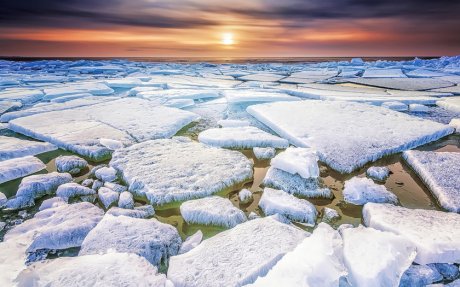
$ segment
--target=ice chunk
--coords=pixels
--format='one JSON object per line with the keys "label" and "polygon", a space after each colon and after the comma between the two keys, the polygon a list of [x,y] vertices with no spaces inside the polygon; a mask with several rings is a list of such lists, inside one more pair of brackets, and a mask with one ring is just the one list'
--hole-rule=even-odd
{"label": "ice chunk", "polygon": [[385,231],[389,231],[402,236],[411,241],[417,248],[417,256],[415,260],[418,264],[439,263],[449,263],[460,262],[460,231],[460,214],[437,211],[433,210],[409,209],[388,204],[367,203],[363,209],[363,219],[366,226]]}
{"label": "ice chunk", "polygon": [[96,194],[96,191],[90,188],[82,186],[82,185],[76,183],[70,182],[72,183],[67,183],[60,185],[57,189],[56,194],[57,196],[63,198],[66,202],[70,198],[82,196],[92,195]]}
{"label": "ice chunk", "polygon": [[401,69],[393,68],[368,68],[370,69],[366,69],[362,77],[365,78],[406,78],[407,76],[403,73]]}
{"label": "ice chunk", "polygon": [[114,93],[114,90],[109,87],[103,83],[93,82],[82,82],[80,81],[76,83],[72,83],[64,84],[44,89],[45,95],[44,99],[47,100],[53,99],[59,97],[70,95],[85,93],[89,93],[93,95],[109,95]]}
{"label": "ice chunk", "polygon": [[123,143],[120,141],[115,140],[111,139],[101,138],[100,140],[99,138],[99,143],[105,147],[111,150],[114,150],[119,149],[124,147]]}
{"label": "ice chunk", "polygon": [[105,254],[111,251],[133,253],[146,258],[152,264],[158,266],[162,263],[166,262],[170,256],[177,254],[182,242],[180,237],[176,229],[170,225],[164,224],[154,219],[142,219],[123,216],[113,216],[107,213],[96,227],[88,234],[82,244],[79,255],[98,254]]}
{"label": "ice chunk", "polygon": [[42,161],[35,157],[31,156],[26,156],[24,157],[16,158],[3,161],[0,161],[0,184],[6,182],[29,175],[37,172],[41,170],[46,168],[46,166]]}
{"label": "ice chunk", "polygon": [[218,90],[206,89],[170,89],[168,90],[161,90],[145,91],[137,93],[137,96],[146,99],[152,99],[150,100],[159,99],[163,99],[164,101],[184,99],[191,100],[207,99],[212,98],[217,98],[221,96]]}
{"label": "ice chunk", "polygon": [[58,149],[52,144],[34,141],[20,139],[12,137],[0,136],[0,161],[27,156],[35,155],[50,151]]}
{"label": "ice chunk", "polygon": [[238,199],[239,197],[240,202],[245,203],[246,203],[250,202],[253,198],[252,192],[250,190],[246,189],[242,189],[238,194]]}
{"label": "ice chunk", "polygon": [[383,102],[381,106],[392,110],[399,111],[407,111],[409,106],[401,102],[391,101],[393,102]]}
{"label": "ice chunk", "polygon": [[326,198],[330,199],[334,198],[334,196],[330,189],[322,187],[318,178],[310,178],[306,179],[297,174],[294,175],[290,173],[271,167],[270,167],[263,181],[263,184],[268,187],[271,187],[276,189],[280,189],[291,194],[298,195],[303,197],[312,198]]}
{"label": "ice chunk", "polygon": [[305,223],[309,225],[314,226],[316,221],[317,211],[314,205],[306,200],[297,198],[294,196],[281,190],[278,190],[270,188],[265,188],[261,198],[259,202],[259,206],[263,211],[265,215],[270,215],[279,214],[284,216],[290,220]]}
{"label": "ice chunk", "polygon": [[232,120],[226,119],[228,120],[220,120],[216,123],[222,127],[226,128],[227,127],[241,127],[250,126],[250,122],[245,120]]}
{"label": "ice chunk", "polygon": [[346,81],[358,84],[373,86],[391,89],[402,90],[424,90],[441,88],[453,86],[454,84],[450,82],[443,80],[435,78],[350,78]]}
{"label": "ice chunk", "polygon": [[203,237],[203,233],[199,229],[196,233],[191,236],[188,237],[182,244],[178,253],[178,254],[182,254],[187,252],[191,250],[197,246],[201,243]]}
{"label": "ice chunk", "polygon": [[449,211],[460,213],[460,168],[459,164],[460,160],[460,153],[450,152],[432,152],[416,151],[405,151],[402,156],[427,186],[442,207]]}
{"label": "ice chunk", "polygon": [[141,86],[143,83],[140,79],[134,78],[121,78],[119,79],[112,79],[105,81],[105,84],[111,88],[132,88],[137,86]]}
{"label": "ice chunk", "polygon": [[58,172],[67,172],[73,175],[73,174],[77,174],[81,172],[81,170],[85,169],[88,165],[87,161],[79,157],[75,156],[60,156],[55,159],[56,168]]}
{"label": "ice chunk", "polygon": [[117,202],[119,198],[119,193],[112,190],[108,188],[104,187],[100,187],[98,190],[98,194],[99,200],[107,210],[112,204],[113,204]]}
{"label": "ice chunk", "polygon": [[177,286],[241,286],[251,283],[259,276],[264,276],[270,268],[280,260],[284,254],[294,249],[308,234],[300,229],[290,225],[284,224],[270,217],[252,220],[220,233],[206,240],[188,252],[180,255],[171,257],[167,277]]}
{"label": "ice chunk", "polygon": [[129,184],[129,190],[136,195],[145,195],[151,204],[162,204],[174,201],[178,201],[211,195],[224,189],[252,178],[253,172],[251,162],[240,152],[211,147],[186,140],[176,138],[171,140],[158,140],[141,143],[127,148],[116,150],[113,155],[110,165],[119,171],[123,176],[124,181]]}
{"label": "ice chunk", "polygon": [[63,198],[59,197],[52,197],[54,198],[50,198],[43,201],[39,208],[39,212],[40,211],[50,208],[54,208],[62,205],[66,205],[67,203]]}
{"label": "ice chunk", "polygon": [[341,218],[340,214],[334,209],[326,207],[324,207],[322,211],[322,220],[326,222],[333,222]]}
{"label": "ice chunk", "polygon": [[255,127],[247,126],[249,127],[240,127],[218,128],[209,129],[202,132],[198,135],[198,140],[203,143],[212,146],[227,148],[244,149],[256,147],[267,147],[284,148],[288,147],[288,141],[268,133]]}
{"label": "ice chunk", "polygon": [[392,192],[388,191],[384,185],[375,184],[372,180],[367,178],[353,177],[352,179],[345,181],[343,192],[343,196],[345,201],[356,205],[363,205],[368,202],[383,203],[391,203],[398,204],[398,198]]}
{"label": "ice chunk", "polygon": [[24,197],[34,199],[42,197],[48,194],[54,193],[60,185],[71,182],[73,177],[67,173],[63,173],[53,172],[46,174],[41,174],[33,175],[23,178],[20,184],[16,194],[17,197]]}
{"label": "ice chunk", "polygon": [[247,81],[257,81],[270,82],[274,82],[278,81],[283,78],[285,78],[285,76],[271,73],[258,73],[254,74],[251,74],[239,77],[238,79],[240,80]]}
{"label": "ice chunk", "polygon": [[169,286],[170,283],[166,279],[165,275],[157,273],[157,268],[151,265],[148,261],[141,257],[134,254],[124,253],[111,253],[103,255],[90,255],[74,257],[64,257],[35,264],[20,273],[16,281],[19,287],[34,286],[65,286],[69,287],[86,286],[102,287],[111,286],[117,286],[132,287],[139,286],[140,282],[144,286]]}
{"label": "ice chunk", "polygon": [[343,246],[342,240],[338,232],[325,223],[320,223],[311,236],[305,239],[293,250],[287,253],[268,273],[265,277],[260,277],[252,284],[246,286],[261,286],[266,287],[271,286],[275,287],[282,286],[329,287],[339,286],[340,278],[347,275],[347,271],[343,264],[342,246]]}
{"label": "ice chunk", "polygon": [[85,98],[89,97],[93,97],[93,95],[89,93],[80,93],[78,94],[74,94],[60,97],[51,99],[50,102],[53,103],[62,103],[77,99]]}
{"label": "ice chunk", "polygon": [[95,176],[102,181],[107,182],[112,182],[116,180],[117,178],[117,172],[114,168],[110,167],[103,167],[95,171]]}
{"label": "ice chunk", "polygon": [[409,110],[410,112],[419,113],[425,113],[429,112],[429,108],[427,106],[419,104],[410,104],[409,106]]}
{"label": "ice chunk", "polygon": [[2,91],[0,91],[0,101],[8,100],[8,101],[12,100],[21,102],[23,104],[27,104],[35,102],[41,99],[44,95],[42,91],[34,89],[17,88],[13,88],[11,89],[6,89]]}
{"label": "ice chunk", "polygon": [[127,188],[126,186],[111,182],[104,182],[103,186],[108,188],[111,189],[116,192],[121,193],[127,190]]}
{"label": "ice chunk", "polygon": [[190,224],[215,225],[230,228],[247,220],[244,212],[235,207],[229,199],[216,196],[209,197],[187,201],[181,204],[180,209],[181,214],[185,221]]}
{"label": "ice chunk", "polygon": [[121,193],[120,194],[118,203],[118,207],[128,209],[132,209],[134,208],[134,204],[133,195],[129,192],[126,191]]}
{"label": "ice chunk", "polygon": [[366,172],[367,176],[375,180],[380,181],[385,181],[385,179],[389,176],[390,172],[389,168],[387,167],[383,167],[373,166],[369,168],[368,168]]}
{"label": "ice chunk", "polygon": [[399,287],[414,287],[418,286],[422,287],[427,285],[441,281],[443,277],[437,270],[426,265],[411,265],[404,273],[401,279]]}
{"label": "ice chunk", "polygon": [[452,97],[444,98],[435,103],[437,104],[437,105],[451,111],[456,113],[460,113],[460,96],[458,97]]}
{"label": "ice chunk", "polygon": [[460,272],[459,267],[453,264],[441,263],[431,263],[433,264],[428,264],[429,267],[433,268],[442,275],[445,279],[449,280],[453,280],[457,278],[460,274]]}
{"label": "ice chunk", "polygon": [[455,128],[456,132],[456,133],[460,133],[460,119],[452,119],[449,124],[451,126]]}
{"label": "ice chunk", "polygon": [[235,104],[249,102],[265,102],[288,101],[299,101],[300,99],[296,97],[291,96],[287,94],[278,92],[271,91],[253,90],[240,90],[232,89],[234,90],[224,91],[224,95],[228,103]]}
{"label": "ice chunk", "polygon": [[265,160],[273,158],[275,156],[276,152],[275,148],[269,147],[264,148],[262,147],[254,147],[253,150],[253,152],[255,156],[258,160]]}
{"label": "ice chunk", "polygon": [[324,162],[334,169],[344,173],[349,173],[370,161],[374,161],[386,155],[391,154],[415,147],[438,139],[453,132],[453,128],[441,124],[378,107],[358,103],[326,101],[304,101],[295,103],[281,102],[250,106],[246,108],[248,112],[284,138],[288,139],[291,143],[299,147],[312,147],[316,150],[320,160]]}
{"label": "ice chunk", "polygon": [[0,115],[1,115],[5,113],[22,107],[23,106],[21,102],[17,101],[0,101]]}
{"label": "ice chunk", "polygon": [[120,215],[127,216],[137,218],[145,218],[152,217],[155,213],[154,208],[150,205],[146,205],[142,206],[138,206],[133,208],[135,209],[128,209],[116,207],[111,207],[106,213],[114,216],[122,216]]}
{"label": "ice chunk", "polygon": [[284,151],[279,154],[271,160],[271,166],[280,170],[290,173],[294,175],[297,174],[306,179],[311,178],[315,178],[319,177],[318,159],[315,152],[311,149],[303,148],[297,148],[289,147]]}
{"label": "ice chunk", "polygon": [[342,230],[344,262],[349,272],[348,279],[352,286],[362,287],[373,286],[398,286],[404,272],[412,263],[417,253],[414,245],[408,240],[401,236],[392,233],[359,226],[356,228],[348,228]]}

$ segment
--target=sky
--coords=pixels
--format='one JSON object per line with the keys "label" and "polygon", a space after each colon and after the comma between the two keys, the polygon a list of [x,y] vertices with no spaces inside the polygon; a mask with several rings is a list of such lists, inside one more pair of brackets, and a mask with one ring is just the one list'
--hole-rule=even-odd
{"label": "sky", "polygon": [[363,0],[234,0],[228,1],[206,0],[0,0],[0,56],[65,57],[289,57],[366,56],[435,56],[460,54],[460,0],[391,0],[385,1]]}

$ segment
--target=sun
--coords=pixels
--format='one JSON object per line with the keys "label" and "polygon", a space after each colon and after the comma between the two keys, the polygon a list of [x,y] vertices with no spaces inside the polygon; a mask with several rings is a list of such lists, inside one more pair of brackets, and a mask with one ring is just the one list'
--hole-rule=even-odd
{"label": "sun", "polygon": [[228,33],[223,33],[222,36],[221,40],[221,44],[226,45],[232,45],[234,44],[233,33],[230,33],[226,32]]}

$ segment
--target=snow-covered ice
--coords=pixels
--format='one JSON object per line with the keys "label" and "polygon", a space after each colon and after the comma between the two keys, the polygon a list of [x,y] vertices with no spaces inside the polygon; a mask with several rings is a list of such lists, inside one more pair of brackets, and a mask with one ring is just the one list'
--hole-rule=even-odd
{"label": "snow-covered ice", "polygon": [[69,287],[90,286],[96,287],[117,286],[129,287],[144,286],[151,286],[164,287],[171,286],[164,275],[157,272],[157,268],[149,263],[146,259],[135,254],[127,253],[109,253],[102,255],[90,255],[74,257],[65,257],[34,264],[30,266],[25,270],[20,273],[16,281],[19,286],[65,286]]}
{"label": "snow-covered ice", "polygon": [[103,167],[101,168],[96,170],[95,173],[95,177],[104,182],[112,182],[116,180],[117,178],[117,172],[114,168],[110,167]]}
{"label": "snow-covered ice", "polygon": [[133,196],[130,192],[126,191],[125,191],[121,193],[120,194],[118,203],[118,207],[128,209],[133,209],[134,207],[134,203]]}
{"label": "snow-covered ice", "polygon": [[254,156],[259,160],[265,160],[273,158],[276,154],[276,152],[275,148],[269,147],[254,147],[253,150]]}
{"label": "snow-covered ice", "polygon": [[243,211],[234,206],[229,199],[216,196],[212,196],[199,199],[191,200],[185,202],[181,204],[180,209],[181,214],[185,221],[190,224],[215,225],[230,228],[236,226],[236,225],[246,221],[247,219]]}
{"label": "snow-covered ice", "polygon": [[397,235],[393,233],[360,226],[356,228],[347,228],[342,230],[344,263],[349,272],[348,279],[352,286],[360,287],[375,286],[398,286],[402,276],[405,271],[412,263],[417,253],[415,246],[408,240],[402,236]]}
{"label": "snow-covered ice", "polygon": [[15,110],[22,107],[23,106],[21,102],[17,101],[0,101],[0,115],[10,111]]}
{"label": "snow-covered ice", "polygon": [[401,69],[393,68],[370,68],[365,70],[362,76],[364,78],[406,78],[407,76],[403,73]]}
{"label": "snow-covered ice", "polygon": [[116,203],[119,199],[120,193],[114,191],[106,187],[100,187],[98,190],[98,196],[99,200],[105,208],[106,209],[107,209],[112,205]]}
{"label": "snow-covered ice", "polygon": [[314,205],[308,201],[304,199],[300,199],[290,194],[283,191],[270,188],[265,188],[263,192],[262,196],[259,202],[259,206],[263,211],[265,215],[270,215],[279,214],[284,216],[290,220],[295,221],[301,222],[311,226],[315,225],[317,214],[318,213]]}
{"label": "snow-covered ice", "polygon": [[245,203],[246,203],[250,202],[253,198],[252,192],[250,190],[246,189],[242,189],[238,194],[238,199],[239,197],[240,202]]}
{"label": "snow-covered ice", "polygon": [[384,88],[400,90],[407,90],[411,91],[414,90],[423,90],[443,88],[453,86],[454,84],[450,82],[436,78],[350,78],[346,81],[358,84],[373,86]]}
{"label": "snow-covered ice", "polygon": [[341,218],[341,215],[334,209],[328,207],[324,207],[322,211],[322,221],[330,223],[335,221]]}
{"label": "snow-covered ice", "polygon": [[75,156],[60,156],[55,159],[55,163],[57,171],[60,172],[67,172],[73,175],[81,172],[81,170],[85,169],[88,165],[87,161],[79,157]]}
{"label": "snow-covered ice", "polygon": [[449,123],[449,125],[453,127],[454,128],[455,128],[456,133],[460,133],[460,119],[456,118],[454,119],[452,119]]}
{"label": "snow-covered ice", "polygon": [[390,171],[388,167],[373,166],[369,168],[368,168],[366,172],[367,176],[375,180],[382,182],[386,180],[390,173]]}
{"label": "snow-covered ice", "polygon": [[415,262],[420,264],[437,263],[456,263],[460,262],[460,231],[460,214],[432,210],[414,209],[410,209],[387,204],[367,203],[363,209],[363,218],[365,225],[373,228],[398,234],[406,238],[411,241],[413,245],[417,247],[417,255]]}
{"label": "snow-covered ice", "polygon": [[67,204],[67,203],[63,198],[59,197],[53,197],[43,201],[39,208],[39,211],[46,210],[44,209],[52,208]]}
{"label": "snow-covered ice", "polygon": [[397,196],[391,192],[387,190],[385,186],[374,183],[372,180],[367,178],[353,177],[352,179],[345,181],[343,192],[344,201],[352,204],[359,205],[363,205],[368,202],[383,203],[390,203],[397,204],[398,200]]}
{"label": "snow-covered ice", "polygon": [[403,157],[405,160],[423,181],[442,207],[448,211],[460,213],[460,153],[452,152],[428,152],[411,150],[403,153]]}
{"label": "snow-covered ice", "polygon": [[318,158],[315,151],[311,149],[305,148],[299,148],[289,147],[284,151],[280,153],[272,159],[270,163],[272,167],[285,171],[294,175],[297,174],[306,179],[311,178],[315,178],[319,177],[319,173]]}
{"label": "snow-covered ice", "polygon": [[114,90],[107,86],[106,84],[97,82],[79,82],[73,83],[64,84],[44,89],[45,94],[44,99],[49,100],[60,97],[65,96],[85,93],[89,93],[96,96],[109,95],[114,93]]}
{"label": "snow-covered ice", "polygon": [[43,98],[44,95],[42,91],[37,89],[17,88],[10,88],[12,89],[7,89],[0,91],[0,100],[3,101],[7,100],[10,101],[10,100],[17,101],[21,102],[23,104],[27,104],[31,103],[36,102]]}
{"label": "snow-covered ice", "polygon": [[58,149],[57,147],[51,144],[47,143],[27,140],[19,139],[14,137],[0,136],[0,161],[27,156],[35,155],[50,151]]}
{"label": "snow-covered ice", "polygon": [[235,104],[245,103],[264,102],[290,101],[299,101],[300,99],[296,97],[283,93],[267,90],[269,91],[257,90],[238,90],[234,89],[234,90],[225,91],[224,95],[228,103]]}
{"label": "snow-covered ice", "polygon": [[451,111],[456,113],[460,113],[460,97],[451,97],[447,98],[444,98],[436,102],[437,105]]}
{"label": "snow-covered ice", "polygon": [[287,140],[268,133],[255,127],[249,126],[247,127],[239,127],[217,128],[209,129],[202,132],[198,135],[198,140],[203,143],[212,146],[227,148],[242,149],[246,149],[256,147],[264,147],[285,148],[289,145]]}
{"label": "snow-covered ice", "polygon": [[200,244],[203,238],[203,233],[199,229],[196,233],[188,237],[182,244],[178,253],[178,254],[182,254],[187,252],[191,250]]}
{"label": "snow-covered ice", "polygon": [[86,237],[82,243],[79,255],[98,254],[103,254],[115,251],[120,252],[134,253],[145,258],[152,264],[158,266],[162,263],[166,263],[169,257],[177,254],[182,242],[177,230],[173,226],[159,222],[155,219],[143,219],[124,216],[113,216],[107,213],[102,220],[97,225]]}
{"label": "snow-covered ice", "polygon": [[71,198],[75,197],[92,195],[96,194],[96,191],[88,187],[83,186],[77,183],[71,182],[69,183],[65,183],[61,185],[57,188],[56,193],[57,196],[62,198],[66,201]]}
{"label": "snow-covered ice", "polygon": [[409,111],[415,113],[425,113],[429,112],[429,108],[427,106],[419,104],[409,104]]}
{"label": "snow-covered ice", "polygon": [[271,286],[275,287],[282,286],[299,286],[312,287],[321,286],[328,287],[339,286],[340,278],[346,276],[348,272],[343,264],[343,254],[342,250],[343,246],[342,240],[338,232],[325,223],[320,223],[311,236],[305,239],[293,250],[287,253],[268,273],[265,277],[258,278],[254,283],[246,286],[261,286],[266,287]]}
{"label": "snow-covered ice", "polygon": [[0,161],[0,184],[6,182],[29,175],[37,172],[46,168],[46,165],[42,161],[37,158],[33,156],[24,156],[26,157],[14,158],[8,160]]}
{"label": "snow-covered ice", "polygon": [[150,205],[145,205],[141,206],[137,206],[133,208],[135,209],[128,209],[117,207],[112,207],[105,213],[115,216],[121,216],[121,215],[130,217],[139,218],[145,218],[152,217],[155,213],[154,208]]}
{"label": "snow-covered ice", "polygon": [[308,234],[304,231],[291,225],[284,224],[271,217],[265,217],[248,221],[203,241],[196,247],[186,253],[171,257],[167,274],[168,279],[172,281],[175,286],[242,286],[253,282],[259,276],[263,276],[288,252],[293,250]]}
{"label": "snow-covered ice", "polygon": [[20,184],[16,193],[16,197],[22,197],[36,199],[52,193],[56,192],[59,186],[72,181],[72,177],[69,173],[64,173],[52,172],[52,173],[32,175],[27,177],[23,178]]}
{"label": "snow-covered ice", "polygon": [[255,74],[251,74],[239,77],[238,78],[239,80],[248,81],[254,81],[271,82],[275,82],[280,80],[286,76],[269,73],[257,73]]}
{"label": "snow-covered ice", "polygon": [[294,103],[285,102],[271,103],[251,106],[247,107],[248,112],[273,130],[282,137],[287,139],[293,144],[299,147],[311,147],[316,150],[320,160],[324,162],[334,169],[343,173],[349,173],[370,161],[374,161],[384,156],[415,147],[439,139],[453,132],[453,128],[448,126],[379,107],[356,103],[325,101],[303,101]]}
{"label": "snow-covered ice", "polygon": [[408,105],[404,104],[405,103],[394,101],[390,101],[392,102],[385,102],[380,106],[396,111],[406,111],[409,109]]}
{"label": "snow-covered ice", "polygon": [[127,148],[116,150],[113,155],[110,165],[119,171],[125,182],[129,184],[129,190],[135,194],[145,196],[153,204],[162,204],[170,202],[208,196],[224,189],[252,178],[253,172],[251,163],[241,152],[212,147],[180,138],[168,140],[157,140],[140,143]]}

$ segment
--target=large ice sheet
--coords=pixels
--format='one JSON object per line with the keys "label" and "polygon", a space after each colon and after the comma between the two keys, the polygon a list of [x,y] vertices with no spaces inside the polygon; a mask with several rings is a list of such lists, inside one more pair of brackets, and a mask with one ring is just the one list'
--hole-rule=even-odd
{"label": "large ice sheet", "polygon": [[414,244],[402,236],[393,233],[360,226],[356,228],[347,228],[342,230],[344,262],[349,272],[348,280],[352,285],[357,287],[378,286],[398,286],[404,272],[412,263],[417,253]]}
{"label": "large ice sheet", "polygon": [[357,205],[363,205],[368,202],[383,203],[391,203],[396,204],[398,203],[398,199],[396,195],[386,189],[384,185],[375,184],[371,179],[365,178],[353,177],[352,179],[345,181],[343,192],[344,201],[350,203]]}
{"label": "large ice sheet", "polygon": [[97,161],[107,159],[112,151],[100,143],[101,139],[117,140],[125,144],[152,139],[171,137],[184,126],[200,117],[196,114],[178,109],[158,106],[146,100],[134,98],[127,98],[95,105],[60,111],[49,112],[16,119],[9,122],[10,129],[29,136],[52,143],[61,148],[68,150]]}
{"label": "large ice sheet", "polygon": [[311,236],[305,239],[293,250],[287,253],[268,273],[265,277],[260,277],[252,284],[246,286],[275,287],[283,286],[326,287],[332,287],[339,286],[340,278],[346,276],[348,272],[343,264],[343,246],[342,239],[338,232],[328,225],[324,223],[320,223]]}
{"label": "large ice sheet", "polygon": [[0,184],[9,181],[29,175],[39,171],[46,168],[46,165],[42,161],[35,157],[31,156],[26,156],[24,157],[16,158],[3,161],[0,161]]}
{"label": "large ice sheet", "polygon": [[437,211],[433,210],[411,209],[396,206],[389,204],[367,203],[363,209],[363,219],[366,226],[385,231],[389,231],[402,236],[410,240],[417,248],[417,256],[415,260],[418,264],[439,263],[459,263],[460,261],[460,230],[460,214]]}
{"label": "large ice sheet", "polygon": [[403,153],[403,157],[406,161],[415,171],[430,190],[441,206],[448,211],[460,213],[460,153],[450,152],[407,151]]}
{"label": "large ice sheet", "polygon": [[450,98],[445,98],[436,102],[437,105],[451,111],[456,113],[460,113],[460,97],[448,97]]}
{"label": "large ice sheet", "polygon": [[287,140],[268,133],[256,127],[248,126],[246,127],[239,127],[217,128],[209,129],[204,131],[199,134],[198,139],[200,142],[211,146],[227,148],[242,149],[247,149],[255,147],[264,147],[287,148],[289,144]]}
{"label": "large ice sheet", "polygon": [[305,101],[293,103],[285,102],[263,104],[248,107],[247,111],[282,137],[287,139],[293,144],[299,147],[312,147],[316,150],[320,159],[334,169],[343,173],[349,173],[370,161],[374,161],[386,155],[395,153],[416,147],[443,137],[453,132],[453,128],[448,126],[408,115],[383,108],[356,103],[324,101]]}
{"label": "large ice sheet", "polygon": [[435,78],[351,78],[346,81],[359,84],[379,87],[391,89],[404,90],[423,90],[443,88],[455,85],[450,82]]}
{"label": "large ice sheet", "polygon": [[252,90],[242,89],[240,90],[236,89],[224,91],[224,95],[228,103],[236,104],[240,103],[251,102],[265,102],[288,101],[299,101],[300,99],[296,97],[291,96],[285,93],[267,90],[268,91],[256,90]]}
{"label": "large ice sheet", "polygon": [[57,149],[57,147],[53,145],[48,143],[26,140],[16,138],[12,137],[0,136],[0,161],[15,158],[39,154]]}
{"label": "large ice sheet", "polygon": [[235,184],[243,182],[251,178],[253,174],[252,163],[240,152],[211,147],[182,138],[177,138],[169,140],[161,140],[149,141],[131,146],[127,148],[116,150],[113,155],[110,165],[116,169],[123,175],[123,179],[129,184],[129,188],[134,194],[146,196],[151,204],[162,204],[174,201],[179,201],[194,198],[204,197],[220,191]]}
{"label": "large ice sheet", "polygon": [[169,257],[177,254],[182,242],[177,230],[172,225],[164,224],[155,219],[143,219],[124,216],[113,216],[107,213],[94,229],[87,235],[82,244],[79,255],[102,254],[113,252],[121,252],[134,253],[147,259],[151,264],[159,266],[162,263],[166,263]]}
{"label": "large ice sheet", "polygon": [[188,252],[171,258],[167,275],[176,287],[187,286],[240,286],[251,283],[259,276],[264,276],[270,268],[280,260],[284,254],[294,249],[308,234],[300,229],[277,221],[271,217],[266,217],[252,220],[239,225],[229,230],[220,233],[215,236],[205,240]]}
{"label": "large ice sheet", "polygon": [[297,174],[306,179],[311,178],[315,178],[319,177],[319,172],[318,159],[314,150],[306,148],[296,148],[290,147],[273,158],[270,163],[272,167],[285,171],[294,175]]}
{"label": "large ice sheet", "polygon": [[51,286],[62,286],[73,287],[84,286],[103,287],[112,286],[135,287],[140,285],[147,286],[165,287],[169,285],[165,275],[157,273],[157,268],[149,263],[147,260],[134,254],[126,253],[111,253],[103,255],[90,255],[74,257],[65,257],[34,264],[20,273],[16,281],[19,287],[34,286],[38,287]]}
{"label": "large ice sheet", "polygon": [[209,197],[187,201],[181,204],[180,211],[182,216],[186,222],[191,224],[216,225],[231,228],[247,220],[247,219],[243,211],[234,206],[229,199],[216,196]]}

